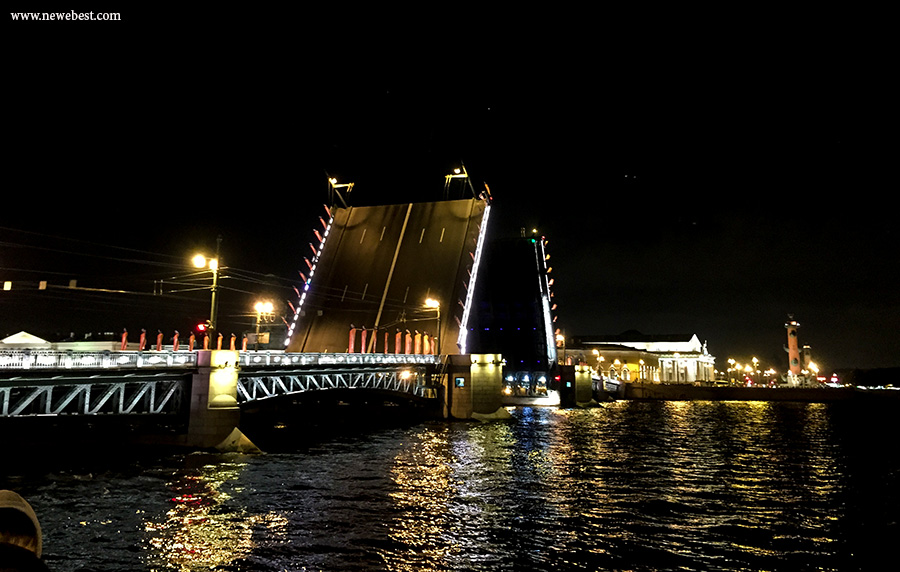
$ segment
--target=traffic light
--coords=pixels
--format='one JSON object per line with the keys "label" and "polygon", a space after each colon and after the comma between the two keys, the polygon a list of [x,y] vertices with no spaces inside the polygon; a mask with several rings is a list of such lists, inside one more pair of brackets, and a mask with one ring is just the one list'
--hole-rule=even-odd
{"label": "traffic light", "polygon": [[196,327],[197,331],[201,333],[203,333],[207,331],[209,327],[209,321],[204,321],[206,322],[199,323]]}

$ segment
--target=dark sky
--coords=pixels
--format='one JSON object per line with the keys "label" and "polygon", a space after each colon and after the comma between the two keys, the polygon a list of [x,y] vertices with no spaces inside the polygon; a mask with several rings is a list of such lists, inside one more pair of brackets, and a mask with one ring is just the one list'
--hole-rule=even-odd
{"label": "dark sky", "polygon": [[[268,279],[269,285],[241,283],[247,298],[262,290],[287,300],[326,199],[326,173],[354,183],[353,204],[440,199],[448,170],[463,160],[477,188],[487,182],[495,198],[497,234],[537,226],[549,239],[561,328],[569,335],[613,334],[632,329],[647,333],[697,333],[722,365],[729,356],[783,366],[784,322],[790,312],[802,323],[801,339],[828,368],[897,366],[900,322],[896,213],[889,197],[896,194],[894,98],[883,38],[846,14],[823,20],[780,14],[737,20],[720,13],[713,28],[687,14],[648,21],[618,16],[586,22],[581,14],[527,14],[526,25],[491,22],[454,26],[424,17],[417,28],[390,23],[396,14],[370,13],[380,24],[352,28],[304,13],[271,19],[224,12],[211,15],[124,11],[125,22],[11,23],[15,65],[7,66],[5,124],[4,208],[0,214],[0,270],[13,278],[78,274],[80,284],[128,290],[183,271],[180,265],[195,248],[213,249],[220,233],[225,264]],[[94,302],[125,316],[136,306],[132,298],[103,296],[73,304],[62,296],[35,293],[0,303],[0,334],[29,329],[21,307],[52,309],[61,330],[76,329]],[[191,320],[207,311],[205,298],[187,303],[165,300]],[[153,303],[141,300],[151,322]]]}

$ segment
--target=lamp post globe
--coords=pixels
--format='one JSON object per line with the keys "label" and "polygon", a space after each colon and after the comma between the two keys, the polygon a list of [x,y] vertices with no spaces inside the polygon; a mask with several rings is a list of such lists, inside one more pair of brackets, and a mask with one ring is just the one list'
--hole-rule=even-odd
{"label": "lamp post globe", "polygon": [[195,267],[201,269],[208,268],[212,274],[211,297],[210,317],[208,328],[212,334],[216,329],[217,313],[218,270],[219,270],[218,259],[209,259],[201,254],[197,254],[192,258],[192,262]]}

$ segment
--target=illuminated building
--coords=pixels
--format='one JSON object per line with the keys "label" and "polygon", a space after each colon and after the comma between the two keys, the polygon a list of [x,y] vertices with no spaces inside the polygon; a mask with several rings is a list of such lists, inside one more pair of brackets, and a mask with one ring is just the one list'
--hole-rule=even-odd
{"label": "illuminated building", "polygon": [[715,357],[709,354],[705,343],[701,343],[697,335],[645,335],[635,331],[630,331],[619,335],[607,336],[585,336],[568,338],[566,342],[566,356],[570,362],[587,364],[601,376],[628,382],[678,383],[690,383],[715,380]]}

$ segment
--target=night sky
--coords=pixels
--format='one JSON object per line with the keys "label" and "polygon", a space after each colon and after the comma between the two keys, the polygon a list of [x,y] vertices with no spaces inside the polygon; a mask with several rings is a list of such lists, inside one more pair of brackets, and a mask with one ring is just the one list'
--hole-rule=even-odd
{"label": "night sky", "polygon": [[[800,339],[826,368],[898,366],[900,306],[896,211],[889,198],[896,193],[895,101],[880,35],[850,19],[759,19],[745,26],[647,26],[610,20],[568,28],[577,14],[561,16],[557,26],[534,13],[527,22],[553,27],[551,33],[423,24],[414,35],[401,25],[350,31],[300,18],[297,25],[219,14],[212,19],[126,12],[124,23],[12,23],[16,65],[6,69],[5,138],[4,205],[0,215],[0,280],[67,280],[76,273],[81,286],[148,292],[154,280],[185,272],[184,262],[197,247],[212,251],[220,234],[224,263],[260,280],[240,283],[243,294],[223,294],[224,321],[243,328],[238,306],[259,292],[290,300],[327,196],[326,175],[355,184],[350,201],[358,205],[442,198],[444,175],[463,160],[477,190],[487,182],[496,202],[495,233],[509,235],[535,227],[549,239],[560,327],[568,336],[614,334],[633,329],[646,334],[696,333],[723,366],[729,357],[784,367],[785,320],[790,313],[802,324]],[[0,336],[28,329],[40,318],[60,330],[185,328],[208,310],[208,297],[154,298],[108,293],[75,304],[56,291],[0,298]],[[150,324],[160,303],[185,317],[180,325]]]}

